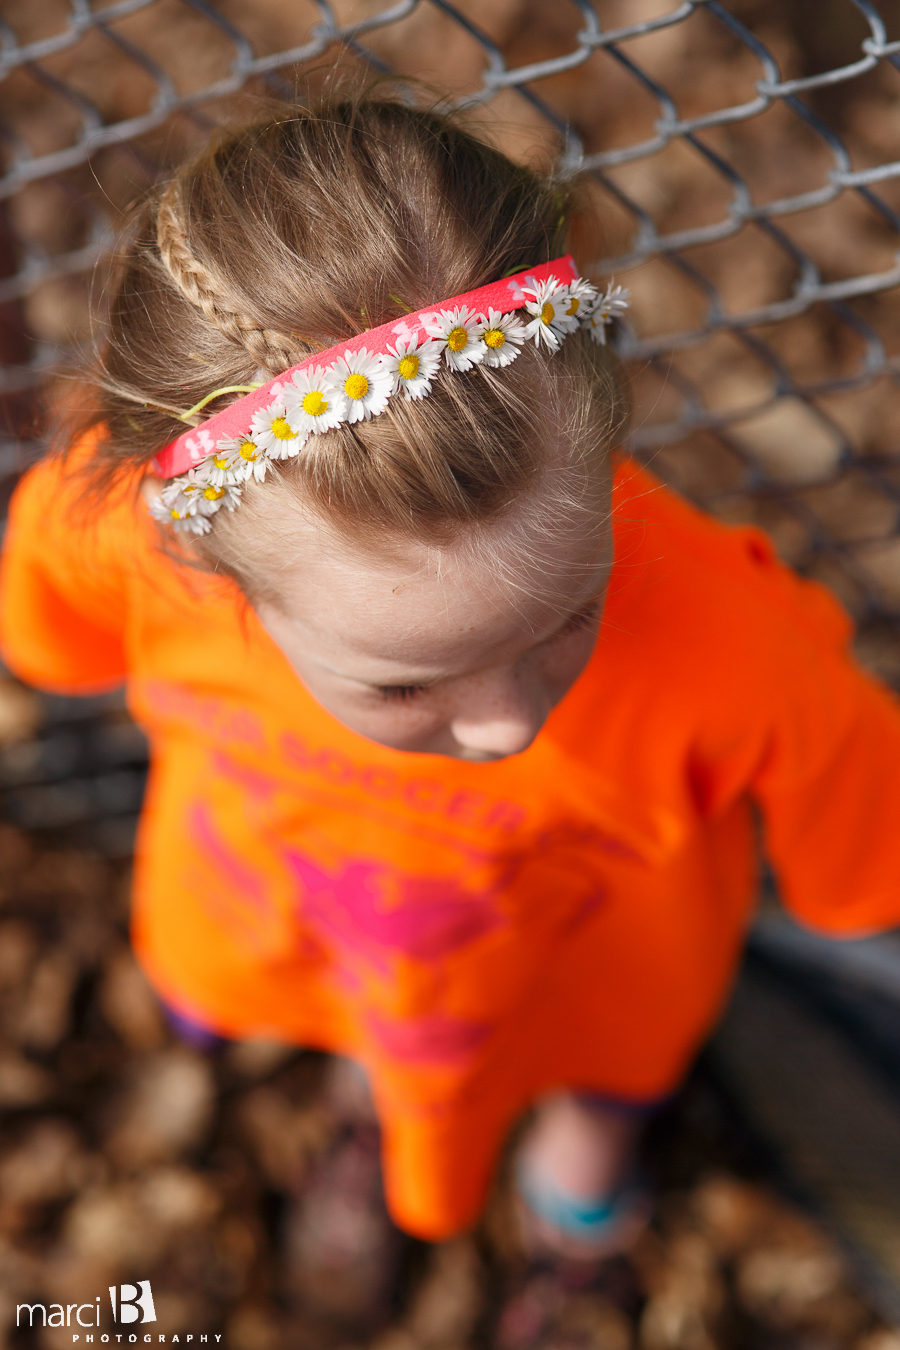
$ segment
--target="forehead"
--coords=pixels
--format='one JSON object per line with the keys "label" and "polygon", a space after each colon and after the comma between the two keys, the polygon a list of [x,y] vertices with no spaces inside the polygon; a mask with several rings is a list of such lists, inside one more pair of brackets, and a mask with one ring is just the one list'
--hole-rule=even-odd
{"label": "forehead", "polygon": [[504,519],[474,528],[442,547],[396,537],[382,540],[349,537],[310,511],[293,513],[278,579],[279,609],[321,647],[377,660],[399,661],[424,667],[455,661],[488,646],[500,647],[532,634],[539,637],[596,594],[603,584],[610,552],[608,516],[595,510],[589,527],[583,512],[548,529],[538,510],[514,512]]}

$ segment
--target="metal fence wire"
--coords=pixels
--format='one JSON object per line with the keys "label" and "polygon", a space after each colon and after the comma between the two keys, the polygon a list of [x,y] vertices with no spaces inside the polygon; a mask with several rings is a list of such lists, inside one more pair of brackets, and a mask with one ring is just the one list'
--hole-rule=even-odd
{"label": "metal fence wire", "polygon": [[613,274],[633,292],[633,307],[619,341],[633,374],[636,408],[632,449],[679,489],[725,520],[761,523],[793,566],[832,585],[858,622],[862,656],[893,682],[900,682],[900,399],[900,49],[899,0],[566,0],[398,0],[115,0],[6,0],[0,26],[0,138],[6,163],[0,185],[0,312],[6,433],[0,463],[6,487],[39,447],[36,391],[90,336],[89,280],[130,200],[205,137],[242,91],[299,96],[336,64],[419,78],[514,156],[585,175],[598,229],[583,241],[582,258],[595,281]]}
{"label": "metal fence wire", "polygon": [[[900,688],[900,0],[377,0],[0,0],[0,511],[20,471],[42,450],[42,429],[58,376],[92,338],[91,295],[103,290],[103,257],[130,202],[203,140],[243,92],[301,98],[338,68],[418,79],[514,157],[583,178],[593,221],[577,240],[580,265],[599,284],[612,275],[632,290],[632,308],[617,338],[633,379],[635,414],[630,448],[674,486],[725,521],[755,523],[768,530],[785,560],[833,588],[857,621],[861,657]],[[770,913],[755,930],[752,962],[713,1044],[715,1070],[774,1151],[785,1174],[837,1224],[888,1319],[900,1318],[896,1104],[899,937],[829,945]],[[29,832],[117,858],[131,851],[146,769],[146,746],[115,695],[89,700],[48,696],[31,704],[31,729],[5,740],[0,697],[0,815]]]}

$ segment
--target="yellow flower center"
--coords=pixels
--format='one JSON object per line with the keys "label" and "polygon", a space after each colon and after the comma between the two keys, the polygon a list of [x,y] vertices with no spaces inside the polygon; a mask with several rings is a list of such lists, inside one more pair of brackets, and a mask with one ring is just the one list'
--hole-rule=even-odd
{"label": "yellow flower center", "polygon": [[542,321],[545,325],[549,325],[555,317],[555,310],[553,305],[548,300],[542,307],[540,317]]}
{"label": "yellow flower center", "polygon": [[304,395],[301,406],[304,412],[313,417],[318,416],[325,412],[329,406],[321,391],[313,390]]}
{"label": "yellow flower center", "polygon": [[225,456],[218,456],[214,456],[214,466],[219,469],[226,470],[229,468],[229,459]]}
{"label": "yellow flower center", "polygon": [[447,345],[452,351],[457,352],[462,351],[467,345],[469,341],[469,333],[465,327],[461,326],[452,329],[446,338]]}
{"label": "yellow flower center", "polygon": [[244,440],[240,446],[240,454],[243,459],[250,461],[255,461],[257,457],[257,448],[252,440]]}
{"label": "yellow flower center", "polygon": [[174,520],[179,520],[183,518],[182,514],[176,509],[172,508],[170,512],[171,518]]}
{"label": "yellow flower center", "polygon": [[211,501],[218,500],[226,494],[224,488],[219,488],[209,485],[204,489],[203,494],[204,498]]}
{"label": "yellow flower center", "polygon": [[364,398],[369,389],[369,380],[362,373],[356,372],[350,375],[346,380],[344,386],[345,391],[349,398],[355,400]]}
{"label": "yellow flower center", "polygon": [[571,316],[577,315],[580,302],[578,296],[572,296],[566,311],[567,314]]}
{"label": "yellow flower center", "polygon": [[273,419],[271,426],[272,433],[279,439],[289,439],[294,437],[296,433],[284,417],[279,416]]}
{"label": "yellow flower center", "polygon": [[415,379],[419,372],[420,366],[420,359],[415,354],[408,354],[401,358],[398,364],[398,372],[401,377],[406,380],[411,380]]}
{"label": "yellow flower center", "polygon": [[505,333],[499,329],[490,329],[484,333],[484,341],[489,348],[498,349],[502,347],[506,341]]}

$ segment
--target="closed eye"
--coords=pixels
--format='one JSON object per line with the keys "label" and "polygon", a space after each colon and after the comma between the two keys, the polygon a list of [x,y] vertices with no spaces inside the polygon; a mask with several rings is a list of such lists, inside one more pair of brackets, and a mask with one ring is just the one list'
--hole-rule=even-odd
{"label": "closed eye", "polygon": [[[548,640],[552,641],[590,628],[596,621],[602,606],[602,598],[598,597],[568,619],[564,625]],[[382,700],[390,702],[408,702],[425,692],[430,686],[422,684],[375,685],[375,691]]]}
{"label": "closed eye", "polygon": [[601,606],[601,599],[597,598],[567,620],[565,624],[552,637],[559,638],[590,628],[596,620],[599,614]]}
{"label": "closed eye", "polygon": [[380,697],[386,701],[408,701],[426,690],[428,686],[424,685],[386,685],[375,687]]}

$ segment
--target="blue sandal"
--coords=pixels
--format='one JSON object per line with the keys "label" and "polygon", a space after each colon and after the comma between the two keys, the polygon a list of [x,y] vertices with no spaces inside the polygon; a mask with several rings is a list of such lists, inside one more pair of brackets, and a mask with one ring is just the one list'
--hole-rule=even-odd
{"label": "blue sandal", "polygon": [[637,1231],[649,1214],[650,1196],[645,1186],[632,1176],[608,1195],[591,1201],[582,1201],[537,1178],[533,1171],[521,1160],[516,1168],[516,1181],[520,1199],[530,1214],[578,1246],[583,1246],[585,1258],[615,1246],[618,1235],[624,1237],[630,1227]]}

